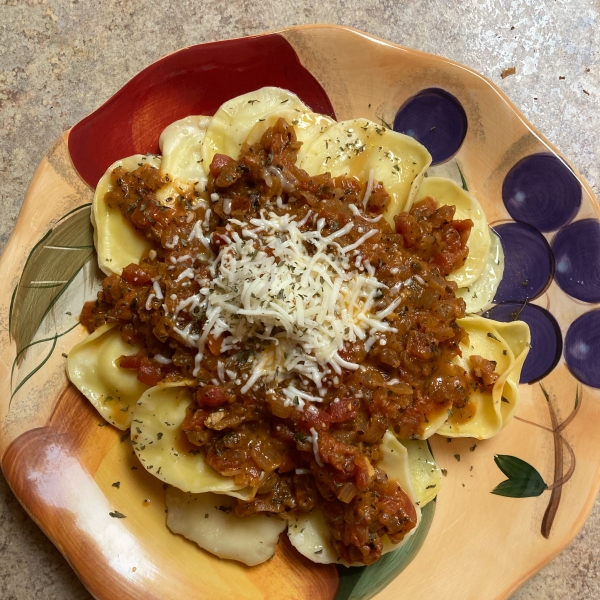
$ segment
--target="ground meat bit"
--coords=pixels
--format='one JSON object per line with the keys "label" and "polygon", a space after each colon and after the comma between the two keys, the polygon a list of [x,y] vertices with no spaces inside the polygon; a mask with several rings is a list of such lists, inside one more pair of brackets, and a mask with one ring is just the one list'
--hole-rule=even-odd
{"label": "ground meat bit", "polygon": [[438,208],[434,198],[428,197],[416,204],[409,213],[401,213],[395,217],[396,232],[402,236],[406,248],[411,248],[419,258],[435,265],[441,275],[446,276],[454,270],[462,266],[468,254],[468,249],[466,245],[473,222],[469,219],[461,221],[454,221],[455,206],[444,205]]}
{"label": "ground meat bit", "polygon": [[334,544],[339,556],[349,563],[357,563],[372,564],[380,557],[383,549],[382,536],[387,535],[391,541],[397,543],[416,525],[416,509],[404,491],[395,482],[388,482],[384,473],[380,471],[370,489],[359,494],[348,504],[331,500],[323,502],[323,510],[333,534]]}
{"label": "ground meat bit", "polygon": [[472,366],[471,373],[473,378],[477,383],[482,391],[489,393],[498,379],[499,375],[495,372],[496,362],[488,360],[478,355],[472,355],[470,358],[470,362]]}
{"label": "ground meat bit", "polygon": [[[464,302],[455,296],[456,285],[444,277],[465,262],[471,221],[454,221],[454,207],[438,206],[431,197],[415,204],[410,211],[396,216],[394,230],[384,219],[368,222],[351,210],[351,204],[361,209],[367,183],[350,177],[310,176],[295,165],[300,144],[293,129],[282,118],[255,144],[242,146],[238,161],[217,153],[210,166],[206,193],[187,192],[161,205],[155,193],[168,180],[149,164],[129,173],[118,167],[110,176],[113,187],[105,199],[153,243],[153,251],[118,274],[106,277],[96,301],[85,304],[80,320],[91,332],[105,323],[118,324],[124,341],[142,345],[140,356],[121,358],[123,368],[137,369],[140,379],[151,386],[163,380],[192,379],[197,387],[177,444],[180,452],[203,452],[207,463],[220,474],[232,477],[237,485],[257,487],[256,497],[235,506],[238,517],[264,512],[286,517],[321,507],[339,556],[350,563],[372,564],[382,553],[382,535],[397,543],[416,525],[416,510],[407,495],[376,466],[381,456],[380,441],[389,428],[402,438],[419,437],[430,416],[452,409],[464,410],[473,384],[488,391],[496,379],[493,362],[473,356],[470,374],[454,363],[467,334],[455,321],[466,313]],[[344,360],[362,365],[360,370],[345,370],[327,383],[321,402],[303,413],[285,401],[278,382],[260,378],[249,387],[257,339],[241,347],[230,347],[226,337],[209,338],[201,361],[196,365],[196,349],[186,344],[186,334],[200,334],[208,316],[193,300],[211,276],[201,237],[190,233],[199,226],[216,253],[232,233],[231,219],[247,220],[259,216],[261,209],[304,219],[310,210],[327,236],[352,223],[356,226],[336,240],[342,245],[354,244],[368,229],[376,232],[360,245],[360,260],[374,270],[376,278],[386,286],[375,309],[382,310],[398,299],[396,309],[385,318],[394,329],[379,335],[375,344],[362,340],[346,344],[339,354]],[[369,219],[385,212],[390,199],[380,182],[375,181],[364,214]],[[158,355],[169,359],[168,365],[153,359]]]}

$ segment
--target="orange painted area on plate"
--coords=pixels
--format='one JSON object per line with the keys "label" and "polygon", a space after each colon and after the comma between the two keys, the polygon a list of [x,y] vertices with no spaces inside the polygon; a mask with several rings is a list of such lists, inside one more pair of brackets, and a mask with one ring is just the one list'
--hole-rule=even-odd
{"label": "orange painted area on plate", "polygon": [[335,566],[315,565],[300,555],[290,546],[284,532],[273,559],[252,569],[237,562],[216,558],[167,528],[163,483],[145,470],[136,457],[128,438],[122,441],[123,432],[106,425],[89,402],[70,384],[62,394],[48,425],[25,433],[13,442],[4,456],[3,468],[13,490],[29,513],[63,553],[93,595],[104,600],[118,597],[145,600],[164,600],[192,595],[226,600],[234,597],[245,600],[310,598],[316,600],[332,600],[339,583]]}

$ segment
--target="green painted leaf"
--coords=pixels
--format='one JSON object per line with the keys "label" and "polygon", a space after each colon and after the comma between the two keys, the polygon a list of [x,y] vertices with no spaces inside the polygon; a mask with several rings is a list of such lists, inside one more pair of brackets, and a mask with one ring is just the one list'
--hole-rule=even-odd
{"label": "green painted leaf", "polygon": [[389,130],[393,130],[393,128],[389,123],[384,120],[383,116],[380,116],[376,115],[376,118],[378,118],[383,126],[388,128]]}
{"label": "green painted leaf", "polygon": [[462,171],[459,166],[457,162],[456,164],[460,174],[462,185],[463,190],[468,191],[468,187]]}
{"label": "green painted leaf", "polygon": [[19,352],[17,354],[14,359],[11,371],[11,389],[12,389],[14,374],[19,360],[23,354],[31,347],[44,343],[53,342],[51,351],[41,364],[39,365],[23,379],[12,393],[11,398],[11,402],[14,396],[30,377],[41,368],[49,358],[56,345],[57,339],[67,334],[77,327],[79,323],[77,323],[61,333],[57,333],[53,336],[37,340],[27,345]]}
{"label": "green painted leaf", "polygon": [[540,381],[539,385],[545,398],[547,402],[551,402],[550,401],[549,393],[546,390],[541,382]]}
{"label": "green painted leaf", "polygon": [[61,218],[55,227],[49,231],[34,247],[29,255],[20,280],[13,294],[9,317],[9,330],[16,343],[18,354],[30,343],[44,318],[80,270],[94,256],[93,231],[90,219],[89,204],[85,204],[71,211]]}
{"label": "green painted leaf", "polygon": [[422,511],[422,517],[418,528],[403,547],[397,550],[384,555],[379,561],[372,565],[364,567],[349,567],[337,566],[340,579],[340,584],[334,600],[369,600],[383,589],[403,571],[416,555],[420,549],[429,531],[435,511],[435,500],[426,505]]}
{"label": "green painted leaf", "polygon": [[509,478],[494,488],[491,493],[503,496],[516,498],[535,497],[540,495],[548,488],[540,474],[533,466],[519,458],[508,455],[495,455],[494,460],[500,470]]}
{"label": "green painted leaf", "polygon": [[8,407],[9,411],[14,397],[17,393],[27,382],[34,375],[44,366],[51,356],[56,346],[57,342],[58,336],[54,336],[52,339],[52,346],[47,354],[38,365],[29,372],[12,393],[10,398]]}

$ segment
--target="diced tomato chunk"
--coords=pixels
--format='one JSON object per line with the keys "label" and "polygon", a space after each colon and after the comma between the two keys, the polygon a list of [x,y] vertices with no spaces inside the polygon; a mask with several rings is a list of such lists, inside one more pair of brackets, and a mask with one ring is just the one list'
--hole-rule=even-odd
{"label": "diced tomato chunk", "polygon": [[358,412],[359,406],[360,404],[358,400],[351,398],[344,398],[346,399],[341,399],[337,402],[331,402],[327,410],[330,418],[330,422],[335,423],[341,423],[349,421],[355,418]]}
{"label": "diced tomato chunk", "polygon": [[252,204],[250,198],[243,196],[237,196],[232,199],[231,209],[231,213],[242,213],[242,214],[250,212],[252,208]]}
{"label": "diced tomato chunk", "polygon": [[346,479],[354,477],[355,471],[355,457],[359,456],[359,452],[354,446],[339,441],[330,434],[322,431],[319,435],[319,451],[322,462],[331,465],[340,474],[344,474]]}
{"label": "diced tomato chunk", "polygon": [[471,231],[474,225],[473,221],[470,219],[466,219],[464,220],[455,220],[451,223],[455,230],[459,233],[462,245],[466,245]]}
{"label": "diced tomato chunk", "polygon": [[124,268],[121,276],[124,280],[133,285],[138,286],[148,285],[152,283],[152,279],[150,275],[138,265],[133,263],[128,265]]}
{"label": "diced tomato chunk", "polygon": [[139,356],[135,355],[127,356],[124,355],[120,357],[118,362],[120,367],[126,369],[138,370],[140,367],[142,362],[143,356]]}
{"label": "diced tomato chunk", "polygon": [[211,242],[210,246],[214,253],[218,254],[222,246],[228,245],[227,239],[228,237],[228,232],[225,227],[217,227],[212,235]]}
{"label": "diced tomato chunk", "polygon": [[367,489],[374,475],[374,471],[370,464],[369,460],[363,456],[356,456],[354,462],[354,468],[355,484],[359,490],[363,490]]}
{"label": "diced tomato chunk", "polygon": [[228,402],[228,399],[226,395],[218,386],[212,385],[207,385],[197,391],[197,401],[200,406],[218,407]]}
{"label": "diced tomato chunk", "polygon": [[215,154],[211,163],[210,168],[210,172],[216,179],[224,167],[231,163],[235,162],[233,158],[223,154]]}
{"label": "diced tomato chunk", "polygon": [[316,409],[316,410],[305,411],[299,424],[303,430],[308,431],[312,428],[318,431],[324,431],[329,429],[331,419],[329,414],[323,410]]}
{"label": "diced tomato chunk", "polygon": [[152,359],[145,357],[142,360],[138,373],[137,379],[146,385],[152,387],[158,384],[165,376],[165,370],[163,365]]}
{"label": "diced tomato chunk", "polygon": [[182,431],[200,431],[206,428],[204,423],[209,415],[211,414],[209,410],[203,409],[199,409],[197,410],[188,410],[182,426]]}

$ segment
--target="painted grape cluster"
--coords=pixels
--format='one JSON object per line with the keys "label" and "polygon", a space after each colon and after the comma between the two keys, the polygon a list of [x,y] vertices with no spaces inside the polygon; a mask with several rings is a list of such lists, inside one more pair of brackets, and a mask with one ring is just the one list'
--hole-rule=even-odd
{"label": "painted grape cluster", "polygon": [[[533,351],[528,356],[521,375],[521,383],[532,383],[541,379],[554,369],[563,354],[566,363],[575,378],[589,386],[600,388],[600,306],[600,222],[592,218],[575,219],[581,207],[582,191],[580,182],[563,160],[551,153],[538,153],[524,157],[510,168],[504,179],[502,187],[502,201],[511,220],[507,219],[493,228],[501,239],[505,255],[505,274],[494,299],[494,305],[484,316],[505,322],[519,318],[526,322],[531,330]],[[426,146],[432,155],[434,165],[447,161],[458,152],[466,136],[468,125],[465,111],[456,97],[441,89],[432,88],[423,90],[406,101],[398,111],[394,120],[394,130],[413,137]],[[590,308],[568,326],[564,338],[558,321],[548,310],[531,302],[546,292],[554,282],[563,293]]]}

